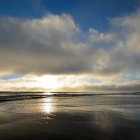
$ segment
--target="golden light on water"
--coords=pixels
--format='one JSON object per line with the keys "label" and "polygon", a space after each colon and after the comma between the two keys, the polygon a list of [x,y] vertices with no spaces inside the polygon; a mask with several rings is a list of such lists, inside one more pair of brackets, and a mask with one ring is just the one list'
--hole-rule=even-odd
{"label": "golden light on water", "polygon": [[53,99],[49,97],[45,98],[43,100],[43,111],[47,113],[51,113],[53,110],[53,106],[52,102],[53,104]]}

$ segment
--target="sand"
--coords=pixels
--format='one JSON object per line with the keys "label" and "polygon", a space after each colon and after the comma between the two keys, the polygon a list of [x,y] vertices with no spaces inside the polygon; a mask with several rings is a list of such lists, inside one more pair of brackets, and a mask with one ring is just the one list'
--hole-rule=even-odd
{"label": "sand", "polygon": [[9,114],[9,116],[6,114],[1,114],[0,117],[0,139],[3,140],[32,140],[30,139],[37,140],[54,140],[58,139],[73,140],[91,140],[89,139],[98,140],[140,140],[140,121],[130,117],[125,117],[121,114],[119,114],[111,112],[96,112],[92,113],[74,112],[58,112],[54,113],[49,113],[51,114],[43,113],[39,113],[35,114],[31,113],[27,114]]}

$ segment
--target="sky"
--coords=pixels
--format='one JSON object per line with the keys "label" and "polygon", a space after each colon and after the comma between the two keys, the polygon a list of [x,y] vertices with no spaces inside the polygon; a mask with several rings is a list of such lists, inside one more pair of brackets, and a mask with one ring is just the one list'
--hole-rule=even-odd
{"label": "sky", "polygon": [[140,12],[140,0],[70,0],[4,0],[0,0],[0,91],[61,91],[106,92],[136,92],[140,91]]}

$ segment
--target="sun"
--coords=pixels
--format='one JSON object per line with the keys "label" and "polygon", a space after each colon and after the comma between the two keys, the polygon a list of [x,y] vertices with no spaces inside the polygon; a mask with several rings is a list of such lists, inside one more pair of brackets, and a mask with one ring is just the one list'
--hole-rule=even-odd
{"label": "sun", "polygon": [[39,77],[35,80],[37,81],[39,87],[41,87],[47,89],[55,89],[59,87],[59,83],[56,76],[46,75],[45,76]]}

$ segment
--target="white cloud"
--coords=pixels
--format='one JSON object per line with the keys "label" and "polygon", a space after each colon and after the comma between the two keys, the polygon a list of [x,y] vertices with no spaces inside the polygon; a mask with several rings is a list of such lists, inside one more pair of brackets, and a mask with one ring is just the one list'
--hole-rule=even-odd
{"label": "white cloud", "polygon": [[[1,66],[0,71],[9,72],[21,73],[25,73],[48,74],[46,73],[55,74],[64,74],[87,73],[100,74],[104,75],[113,74],[117,74],[123,71],[129,71],[140,68],[139,61],[140,56],[138,51],[139,49],[139,13],[126,17],[117,18],[112,20],[113,28],[111,32],[105,33],[100,33],[94,29],[90,29],[88,33],[83,33],[75,23],[71,16],[64,14],[59,16],[57,15],[48,15],[40,19],[24,20],[13,18],[1,18],[0,21],[0,61]],[[83,37],[87,35],[86,40],[82,40]],[[116,32],[115,28],[119,29]]]}
{"label": "white cloud", "polygon": [[80,76],[72,75],[67,76],[63,75],[59,76],[49,75],[40,76],[32,75],[26,75],[22,77],[10,79],[8,80],[0,80],[0,84],[1,90],[6,91],[52,91],[68,91],[81,92],[79,91],[92,92],[90,91],[99,92],[136,92],[140,90],[140,81],[138,80],[130,80],[131,78],[129,77],[133,76],[133,78],[137,78],[140,77],[139,74],[129,75],[131,74],[123,74],[125,75],[120,75],[120,77],[108,77],[104,78],[100,77],[94,77],[87,75],[78,75]]}
{"label": "white cloud", "polygon": [[[14,18],[0,18],[0,75],[15,73],[27,74],[34,75],[42,75],[49,74],[56,75],[60,76],[65,75],[62,80],[63,86],[68,86],[64,83],[76,83],[76,78],[70,78],[66,75],[72,76],[77,74],[83,78],[78,78],[77,83],[86,84],[88,78],[85,78],[85,75],[90,78],[93,77],[98,79],[102,79],[102,85],[103,81],[107,81],[106,77],[109,76],[108,80],[112,81],[113,78],[121,75],[123,77],[124,73],[128,74],[132,72],[140,69],[140,13],[138,10],[136,13],[126,16],[115,18],[111,20],[112,26],[110,30],[106,33],[100,32],[95,29],[90,28],[88,32],[83,32],[75,22],[71,16],[66,14],[59,15],[55,15],[49,14],[40,19],[26,19],[26,20]],[[21,83],[18,81],[23,86],[26,82],[23,80],[25,83]],[[81,80],[84,83],[80,83]],[[79,84],[74,86],[80,86]]]}

